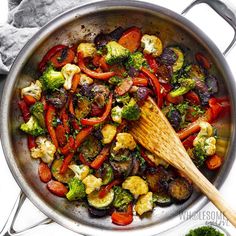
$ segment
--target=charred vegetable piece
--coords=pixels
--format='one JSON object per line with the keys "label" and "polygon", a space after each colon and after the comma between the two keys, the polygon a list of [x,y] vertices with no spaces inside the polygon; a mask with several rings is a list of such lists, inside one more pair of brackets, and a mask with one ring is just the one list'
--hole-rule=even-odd
{"label": "charred vegetable piece", "polygon": [[193,78],[198,79],[204,82],[205,78],[205,75],[202,69],[197,65],[193,64],[193,66],[192,64],[189,73],[188,71],[190,78]]}
{"label": "charred vegetable piece", "polygon": [[173,202],[170,196],[168,195],[153,194],[153,202],[154,204],[159,206],[164,207],[170,206]]}
{"label": "charred vegetable piece", "polygon": [[206,77],[206,81],[205,81],[208,88],[208,90],[211,95],[217,93],[218,91],[218,85],[217,80],[214,76],[210,75]]}
{"label": "charred vegetable piece", "polygon": [[114,196],[113,206],[119,210],[122,211],[126,210],[126,209],[131,202],[133,201],[133,197],[131,193],[127,190],[126,190],[119,186],[116,186],[112,189],[114,189],[115,197]]}
{"label": "charred vegetable piece", "polygon": [[163,166],[159,166],[156,168],[150,168],[147,173],[146,176],[147,182],[151,191],[155,193],[162,194],[166,195],[168,191],[168,187],[169,183],[173,178],[173,176],[171,172],[169,172],[162,167]]}
{"label": "charred vegetable piece", "polygon": [[175,130],[179,130],[182,118],[180,112],[176,109],[173,108],[172,110],[171,108],[167,115],[167,118],[172,126]]}
{"label": "charred vegetable piece", "polygon": [[168,190],[170,195],[176,202],[181,202],[179,203],[186,201],[191,195],[193,191],[193,187],[192,186],[186,179],[180,177],[170,182]]}
{"label": "charred vegetable piece", "polygon": [[98,155],[101,149],[101,144],[97,138],[96,138],[92,135],[90,135],[83,143],[80,148],[80,152],[83,153],[84,157],[90,159],[92,159]]}
{"label": "charred vegetable piece", "polygon": [[80,119],[85,117],[90,113],[91,107],[91,103],[89,99],[85,97],[80,97],[78,98],[77,107],[75,109],[75,115],[77,119]]}
{"label": "charred vegetable piece", "polygon": [[177,60],[174,62],[173,67],[173,72],[177,72],[178,71],[182,68],[184,61],[184,57],[183,53],[181,49],[177,47],[173,47],[169,48],[177,55]]}
{"label": "charred vegetable piece", "polygon": [[65,106],[63,105],[65,105],[67,101],[67,97],[68,97],[64,88],[60,88],[62,89],[57,90],[52,93],[48,95],[47,96],[47,101],[53,105],[55,107],[59,109],[63,107]]}
{"label": "charred vegetable piece", "polygon": [[91,216],[97,218],[99,218],[107,216],[110,214],[110,209],[97,209],[91,206],[88,206],[88,210]]}
{"label": "charred vegetable piece", "polygon": [[70,169],[68,168],[64,174],[61,174],[60,171],[61,167],[63,163],[63,160],[61,159],[57,159],[53,161],[51,168],[51,172],[54,178],[60,182],[64,183],[68,183],[70,180],[70,179],[74,177],[74,172]]}
{"label": "charred vegetable piece", "polygon": [[97,209],[105,209],[109,207],[112,203],[114,198],[114,192],[112,189],[102,198],[100,198],[98,193],[100,192],[95,191],[91,193],[87,196],[87,198],[89,205]]}
{"label": "charred vegetable piece", "polygon": [[114,175],[112,167],[108,163],[104,163],[102,166],[102,168],[99,168],[96,172],[96,177],[102,178],[102,183],[103,185],[107,185],[109,183],[114,179]]}
{"label": "charred vegetable piece", "polygon": [[172,65],[177,61],[178,57],[174,50],[168,47],[169,48],[166,48],[164,49],[162,54],[160,58],[161,62],[166,65]]}

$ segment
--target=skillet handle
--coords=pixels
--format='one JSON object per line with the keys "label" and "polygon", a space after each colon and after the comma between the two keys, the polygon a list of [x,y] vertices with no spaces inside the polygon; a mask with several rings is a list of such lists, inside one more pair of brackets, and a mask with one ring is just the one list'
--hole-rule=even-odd
{"label": "skillet handle", "polygon": [[15,231],[14,228],[14,224],[20,210],[25,201],[26,197],[26,195],[22,192],[21,191],[17,199],[9,216],[1,232],[0,231],[0,236],[16,236],[21,235],[24,233],[28,232],[38,226],[45,225],[49,224],[53,222],[51,219],[47,218],[44,219],[24,229],[19,231]]}
{"label": "skillet handle", "polygon": [[226,0],[194,0],[189,6],[183,10],[181,14],[184,15],[192,8],[197,5],[203,3],[207,4],[209,6],[225,20],[226,20],[233,29],[234,31],[234,35],[233,39],[229,45],[223,53],[225,55],[230,51],[235,44],[236,40],[236,7]]}

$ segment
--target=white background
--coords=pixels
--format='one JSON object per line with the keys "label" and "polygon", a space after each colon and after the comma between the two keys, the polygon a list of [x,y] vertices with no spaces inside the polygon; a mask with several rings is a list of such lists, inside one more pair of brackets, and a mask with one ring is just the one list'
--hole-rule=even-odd
{"label": "white background", "polygon": [[[186,17],[188,18],[198,25],[204,32],[208,34],[211,38],[221,50],[225,49],[227,45],[233,37],[233,31],[219,16],[208,7],[203,5],[194,8]],[[3,226],[18,195],[20,191],[11,174],[5,161],[4,156],[0,146],[0,215],[0,231]],[[36,222],[38,219],[42,219],[44,217],[28,200],[23,208],[16,226],[20,228]],[[235,181],[236,173],[236,163],[235,163],[228,178],[221,191],[225,198],[231,205],[236,210],[236,203],[235,199],[236,195]],[[54,223],[44,227],[39,228],[27,234],[27,235],[38,236],[42,235],[47,236],[55,235],[60,236],[75,236],[76,234]],[[180,0],[182,1],[174,0],[148,0],[151,2],[159,4],[179,13],[192,1],[190,0]],[[204,222],[199,220],[195,220],[190,222],[187,222],[183,225],[179,226],[178,230],[174,230],[169,233],[162,234],[162,236],[182,236],[189,228]],[[236,53],[236,47],[229,54],[226,59],[230,66],[233,73],[236,79],[236,67],[235,63]],[[0,18],[0,25],[6,21],[7,17],[7,0],[0,0],[0,7],[1,11]],[[203,210],[215,212],[217,211],[212,204],[208,204]],[[234,236],[236,235],[236,230],[231,226],[229,225],[225,228]]]}

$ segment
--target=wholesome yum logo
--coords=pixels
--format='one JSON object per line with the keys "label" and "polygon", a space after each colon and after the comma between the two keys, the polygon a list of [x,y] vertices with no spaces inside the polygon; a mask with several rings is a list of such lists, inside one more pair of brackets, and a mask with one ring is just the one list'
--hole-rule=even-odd
{"label": "wholesome yum logo", "polygon": [[206,223],[209,222],[214,222],[214,224],[221,226],[229,226],[229,223],[225,216],[220,212],[218,211],[202,211],[195,213],[194,213],[190,211],[183,211],[185,212],[181,212],[179,215],[181,221],[185,221],[190,219],[193,221],[206,221]]}

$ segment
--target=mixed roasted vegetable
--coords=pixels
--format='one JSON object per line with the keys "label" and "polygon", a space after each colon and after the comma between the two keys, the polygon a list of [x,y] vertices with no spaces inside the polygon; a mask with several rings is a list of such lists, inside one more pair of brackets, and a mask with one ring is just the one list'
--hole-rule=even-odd
{"label": "mixed roasted vegetable", "polygon": [[190,197],[193,190],[192,183],[181,173],[137,143],[134,138],[129,132],[129,123],[140,118],[140,107],[148,96],[153,97],[179,136],[188,152],[198,167],[206,165],[210,171],[220,167],[223,161],[223,157],[219,157],[216,153],[217,130],[210,124],[229,108],[229,102],[227,98],[219,98],[213,97],[218,91],[217,79],[211,74],[211,62],[202,54],[198,52],[192,62],[185,59],[185,51],[179,46],[163,46],[163,42],[155,35],[144,34],[138,27],[132,27],[125,30],[119,27],[110,33],[101,33],[96,36],[93,42],[82,42],[77,45],[68,46],[64,45],[57,45],[50,49],[39,63],[38,68],[41,76],[27,86],[21,89],[21,99],[18,104],[24,121],[19,128],[28,135],[28,145],[32,158],[40,160],[38,172],[42,182],[47,183],[47,187],[50,192],[60,197],[64,197],[71,201],[81,201],[87,203],[90,214],[95,217],[102,217],[110,214],[112,222],[119,225],[126,225],[131,223],[133,219],[133,210],[140,216],[153,210],[155,206],[165,207],[175,203],[182,203]]}

